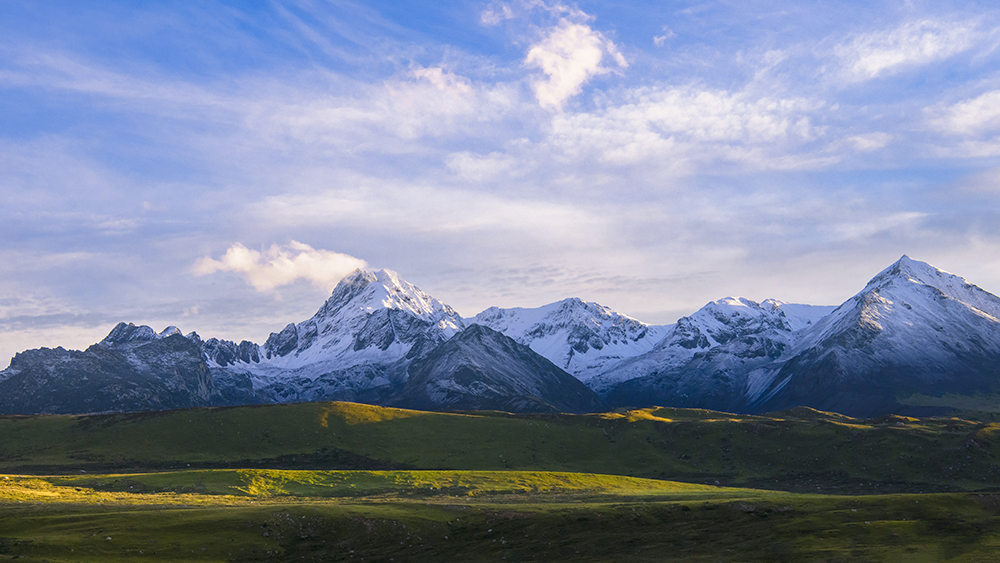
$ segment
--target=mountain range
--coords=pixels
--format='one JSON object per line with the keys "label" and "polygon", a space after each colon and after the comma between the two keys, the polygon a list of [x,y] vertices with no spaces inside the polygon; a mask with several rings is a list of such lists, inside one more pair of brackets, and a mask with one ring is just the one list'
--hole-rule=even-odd
{"label": "mountain range", "polygon": [[0,376],[0,412],[12,414],[106,412],[168,409],[194,406],[341,400],[428,410],[492,409],[519,412],[593,412],[617,407],[674,406],[757,414],[801,405],[856,416],[899,414],[938,414],[1000,400],[1000,299],[952,274],[903,255],[841,306],[815,306],[729,297],[715,301],[671,325],[649,325],[598,304],[572,298],[536,308],[490,308],[469,319],[387,270],[354,272],[343,279],[313,317],[270,334],[263,344],[206,338],[170,327],[158,333],[149,327],[120,323],[100,342],[83,351],[45,348],[18,353]]}

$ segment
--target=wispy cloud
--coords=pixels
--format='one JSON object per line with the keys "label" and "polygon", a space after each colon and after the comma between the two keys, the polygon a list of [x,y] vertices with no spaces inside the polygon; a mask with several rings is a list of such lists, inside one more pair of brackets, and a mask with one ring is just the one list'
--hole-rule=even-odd
{"label": "wispy cloud", "polygon": [[299,279],[304,279],[323,289],[330,289],[341,279],[353,270],[367,267],[366,261],[345,254],[324,250],[317,250],[308,245],[292,240],[288,245],[281,246],[274,244],[269,248],[262,251],[252,250],[239,243],[233,244],[219,260],[208,257],[202,257],[193,265],[193,273],[198,276],[224,271],[240,273],[251,286],[260,291],[273,289],[277,287],[290,284]]}
{"label": "wispy cloud", "polygon": [[887,146],[893,139],[892,135],[882,132],[874,132],[870,133],[846,137],[845,141],[856,150],[862,152],[869,152],[878,150]]}
{"label": "wispy cloud", "polygon": [[810,116],[823,106],[823,102],[804,99],[786,99],[763,97],[749,93],[681,87],[677,88],[644,88],[633,90],[618,104],[594,112],[560,115],[553,119],[551,143],[565,157],[602,161],[614,165],[635,164],[654,160],[663,163],[699,163],[738,162],[756,168],[786,167],[776,158],[815,138],[823,132],[811,124]]}
{"label": "wispy cloud", "polygon": [[930,19],[922,19],[917,21],[908,22],[894,28],[858,34],[836,47],[835,54],[841,59],[844,75],[853,80],[865,80],[888,75],[910,68],[943,60],[971,49],[984,36],[977,21],[945,21]]}
{"label": "wispy cloud", "polygon": [[951,135],[974,136],[986,133],[995,133],[1000,132],[1000,90],[993,90],[972,98],[951,105],[934,107],[926,110],[929,115],[930,125],[936,130]]}
{"label": "wispy cloud", "polygon": [[653,37],[653,42],[657,47],[662,46],[670,39],[676,37],[676,33],[667,26],[663,26],[662,30],[663,32],[662,34]]}
{"label": "wispy cloud", "polygon": [[506,3],[499,2],[489,6],[481,12],[480,21],[483,25],[490,26],[495,26],[506,20],[513,19],[515,16],[514,11],[510,5]]}

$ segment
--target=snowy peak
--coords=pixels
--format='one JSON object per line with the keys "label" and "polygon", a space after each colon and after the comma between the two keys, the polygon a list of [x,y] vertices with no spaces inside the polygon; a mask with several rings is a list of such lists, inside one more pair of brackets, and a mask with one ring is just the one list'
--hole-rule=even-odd
{"label": "snowy peak", "polygon": [[472,318],[473,323],[489,326],[494,324],[504,329],[490,327],[501,332],[506,330],[543,329],[545,325],[553,326],[558,325],[563,326],[574,324],[597,327],[607,325],[617,326],[633,334],[621,335],[626,338],[639,337],[649,325],[627,316],[616,312],[608,307],[592,302],[585,302],[578,298],[569,298],[537,308],[515,308],[503,309],[496,307],[490,307]]}
{"label": "snowy peak", "polygon": [[863,290],[816,324],[798,335],[795,347],[771,380],[765,398],[766,406],[757,405],[753,408],[777,409],[804,404],[817,408],[859,415],[905,410],[910,396],[970,395],[996,392],[1000,387],[996,366],[1000,356],[1000,299],[959,277],[922,262],[904,256],[872,279]]}
{"label": "snowy peak", "polygon": [[[799,343],[799,350],[815,346],[829,346],[834,340],[851,341],[858,345],[870,341],[886,330],[900,338],[908,333],[915,343],[926,338],[917,336],[930,326],[937,334],[943,334],[947,327],[957,343],[966,335],[966,330],[973,330],[968,325],[975,317],[994,323],[1000,322],[1000,298],[968,282],[963,278],[904,255],[869,281],[863,290],[840,306],[811,330],[805,332]],[[923,345],[935,349],[940,342],[933,339]]]}
{"label": "snowy peak", "polygon": [[773,299],[767,299],[760,303],[761,307],[766,309],[779,310],[784,316],[789,328],[794,332],[801,330],[815,324],[836,308],[833,306],[821,306],[792,303],[788,303]]}
{"label": "snowy peak", "polygon": [[666,334],[666,327],[645,324],[599,304],[575,298],[569,298],[537,308],[488,308],[468,321],[488,327],[527,346],[553,363],[584,381],[608,369],[612,364],[648,351]]}
{"label": "snowy peak", "polygon": [[727,297],[707,304],[689,317],[684,317],[678,321],[672,340],[684,348],[709,348],[724,344],[738,337],[768,331],[792,332],[793,328],[782,310],[782,301],[768,300],[762,304],[743,297]]}
{"label": "snowy peak", "polygon": [[159,333],[157,333],[150,327],[146,325],[135,325],[131,323],[119,322],[111,331],[99,344],[108,347],[112,347],[138,343],[149,342],[182,333],[176,326],[169,326]]}
{"label": "snowy peak", "polygon": [[896,280],[902,280],[929,285],[934,285],[939,280],[958,277],[943,271],[927,263],[915,260],[904,254],[900,259],[886,268],[868,282],[863,292]]}
{"label": "snowy peak", "polygon": [[600,393],[608,393],[617,385],[629,380],[649,377],[660,377],[662,385],[658,384],[657,391],[634,383],[631,390],[623,388],[616,399],[628,404],[638,404],[651,399],[678,404],[677,392],[689,397],[699,397],[708,383],[727,380],[732,388],[723,392],[718,390],[713,400],[702,404],[717,408],[729,408],[732,403],[730,396],[750,372],[778,358],[795,343],[796,335],[817,323],[832,311],[835,307],[791,304],[772,299],[759,303],[743,297],[728,297],[709,303],[691,315],[678,320],[667,336],[649,352],[623,361],[599,375],[589,385]]}
{"label": "snowy peak", "polygon": [[909,288],[914,291],[919,291],[916,286],[925,286],[936,289],[944,296],[961,302],[973,309],[995,320],[1000,319],[1000,299],[965,280],[961,277],[944,271],[924,262],[914,260],[905,255],[873,278],[859,295],[874,293],[884,294],[891,293],[902,297],[900,292]]}
{"label": "snowy peak", "polygon": [[465,325],[460,316],[449,306],[402,279],[394,272],[387,270],[370,271],[356,270],[337,284],[330,297],[312,318],[297,324],[293,323],[270,335],[262,348],[262,361],[277,369],[297,369],[309,366],[324,366],[311,371],[347,368],[364,364],[387,364],[405,357],[417,342],[441,343],[463,329]]}
{"label": "snowy peak", "polygon": [[312,319],[316,321],[355,315],[359,313],[370,314],[380,309],[392,309],[406,312],[420,319],[440,325],[441,329],[450,330],[452,335],[463,327],[460,317],[450,306],[432,297],[412,284],[399,278],[398,274],[390,270],[383,269],[375,271],[356,270],[339,282],[331,296]]}

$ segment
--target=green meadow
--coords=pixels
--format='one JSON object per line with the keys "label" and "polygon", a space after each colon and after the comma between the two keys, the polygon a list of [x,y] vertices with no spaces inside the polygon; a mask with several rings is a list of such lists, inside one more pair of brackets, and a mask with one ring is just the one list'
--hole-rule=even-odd
{"label": "green meadow", "polygon": [[514,415],[503,413],[428,413],[345,403],[311,403],[111,415],[1,417],[0,427],[0,560],[53,561],[995,561],[1000,555],[1000,464],[996,439],[1000,423],[957,418],[859,420],[802,408],[763,417],[663,408],[588,415]]}

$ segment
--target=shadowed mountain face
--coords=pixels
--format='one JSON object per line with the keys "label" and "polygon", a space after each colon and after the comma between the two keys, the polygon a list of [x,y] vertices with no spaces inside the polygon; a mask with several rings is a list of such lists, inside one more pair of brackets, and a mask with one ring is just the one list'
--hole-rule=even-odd
{"label": "shadowed mountain face", "polygon": [[561,412],[578,413],[604,410],[604,405],[596,394],[576,379],[527,347],[500,333],[479,325],[471,326],[413,363],[404,389],[387,403],[394,406],[424,410],[500,410],[514,412]]}
{"label": "shadowed mountain face", "polygon": [[213,404],[221,400],[201,351],[197,345],[177,333],[157,335],[150,330],[121,323],[112,333],[109,338],[82,351],[43,348],[17,354],[0,382],[0,412],[11,414],[113,412],[172,409]]}

